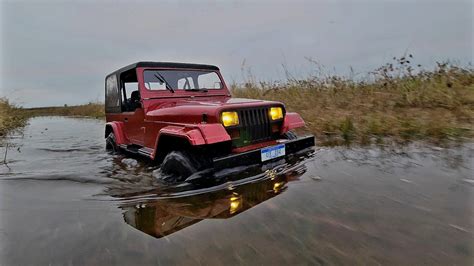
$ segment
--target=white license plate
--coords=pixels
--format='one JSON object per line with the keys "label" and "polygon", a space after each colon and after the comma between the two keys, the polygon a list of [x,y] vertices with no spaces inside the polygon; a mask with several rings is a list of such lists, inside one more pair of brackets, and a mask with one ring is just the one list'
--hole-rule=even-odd
{"label": "white license plate", "polygon": [[262,162],[273,159],[279,157],[284,156],[285,154],[285,146],[284,144],[280,144],[280,145],[270,147],[262,149],[261,150],[261,158]]}

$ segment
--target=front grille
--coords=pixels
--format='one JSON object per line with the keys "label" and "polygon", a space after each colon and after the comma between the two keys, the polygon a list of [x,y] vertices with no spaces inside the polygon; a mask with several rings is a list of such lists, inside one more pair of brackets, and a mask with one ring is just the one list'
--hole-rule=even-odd
{"label": "front grille", "polygon": [[250,142],[257,142],[272,139],[271,126],[270,119],[268,113],[270,108],[266,107],[260,107],[258,108],[246,109],[238,111],[239,115],[240,122],[241,128],[241,137],[247,137],[244,139],[250,140]]}
{"label": "front grille", "polygon": [[240,147],[260,142],[276,139],[279,137],[279,132],[283,122],[283,119],[272,121],[269,116],[270,106],[265,106],[263,107],[257,107],[234,110],[238,113],[239,121],[239,125],[226,128],[227,131],[232,139],[232,147]]}
{"label": "front grille", "polygon": [[279,134],[279,130],[275,130],[275,126],[280,127],[283,121],[271,121],[269,115],[269,111],[270,107],[257,107],[253,108],[249,108],[237,110],[240,124],[236,127],[228,129],[230,135],[235,136],[238,132],[236,138],[232,138],[234,147],[240,147],[259,142],[270,140],[277,138]]}

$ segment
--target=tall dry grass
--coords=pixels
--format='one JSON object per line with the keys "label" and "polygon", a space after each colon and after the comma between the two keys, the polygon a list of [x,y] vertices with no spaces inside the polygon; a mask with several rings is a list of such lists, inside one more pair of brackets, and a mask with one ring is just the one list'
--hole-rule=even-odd
{"label": "tall dry grass", "polygon": [[[246,83],[230,85],[233,97],[254,98],[280,101],[286,104],[287,110],[300,113],[306,122],[308,130],[317,136],[320,144],[340,144],[353,142],[364,143],[380,142],[387,138],[400,141],[415,140],[428,140],[437,142],[445,140],[465,140],[472,141],[474,114],[474,70],[470,67],[461,67],[448,63],[438,63],[434,69],[428,70],[412,63],[412,55],[399,58],[371,72],[363,79],[348,78],[335,75],[325,74],[315,62],[316,74],[301,79],[293,78],[290,74],[284,82],[258,82],[250,75]],[[61,116],[79,116],[101,118],[105,117],[103,104],[97,102],[78,106],[48,107],[24,109],[9,107],[7,99],[2,99],[4,105],[2,114],[16,114],[2,120],[3,128],[12,128],[27,122],[21,117],[57,115]]]}
{"label": "tall dry grass", "polygon": [[425,70],[419,65],[411,63],[412,55],[400,58],[394,58],[394,63],[389,63],[377,69],[360,81],[333,75],[325,75],[321,73],[302,79],[291,78],[291,74],[285,82],[257,82],[252,78],[242,85],[232,84],[232,94],[237,97],[265,99],[284,102],[288,110],[300,113],[307,124],[307,129],[316,135],[323,144],[338,144],[351,142],[368,143],[382,141],[387,137],[402,141],[420,139],[439,141],[449,139],[471,139],[473,135],[472,123],[474,116],[474,72],[472,68],[461,67],[448,63],[438,63],[434,70]]}

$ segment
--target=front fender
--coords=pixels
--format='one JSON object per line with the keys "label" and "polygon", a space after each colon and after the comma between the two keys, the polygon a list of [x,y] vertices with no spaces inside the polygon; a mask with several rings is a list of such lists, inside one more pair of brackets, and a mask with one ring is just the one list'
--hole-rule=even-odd
{"label": "front fender", "polygon": [[160,142],[159,144],[160,137],[165,136],[169,136],[186,139],[190,145],[194,146],[208,144],[212,144],[231,140],[231,138],[225,129],[221,124],[188,124],[184,125],[170,125],[160,129],[155,142],[156,149],[152,154],[153,159],[155,157],[157,149],[159,149]]}
{"label": "front fender", "polygon": [[197,145],[210,144],[231,140],[231,138],[225,129],[221,124],[194,124],[192,125],[173,125],[167,126],[163,128],[159,131],[158,138],[163,135],[173,136],[178,137],[184,138],[188,140],[189,144],[193,145]]}
{"label": "front fender", "polygon": [[191,145],[201,145],[206,143],[204,138],[201,133],[197,128],[182,126],[166,126],[159,131],[156,142],[158,147],[159,143],[158,142],[161,136],[171,136],[186,139],[189,143]]}
{"label": "front fender", "polygon": [[305,126],[305,122],[304,121],[298,113],[291,112],[287,112],[285,116],[281,132],[284,133],[296,128],[304,127]]}

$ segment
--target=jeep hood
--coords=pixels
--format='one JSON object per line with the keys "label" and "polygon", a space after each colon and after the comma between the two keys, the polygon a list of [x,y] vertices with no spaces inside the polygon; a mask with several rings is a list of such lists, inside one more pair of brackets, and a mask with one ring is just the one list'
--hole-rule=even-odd
{"label": "jeep hood", "polygon": [[252,99],[238,98],[232,98],[226,97],[224,98],[208,97],[200,99],[188,99],[175,99],[168,101],[155,104],[151,103],[147,108],[146,117],[147,121],[165,121],[187,123],[194,123],[202,118],[203,115],[207,115],[209,123],[213,123],[218,122],[220,112],[227,110],[236,110],[244,108],[248,108],[262,106],[274,106],[276,105],[283,106],[283,104],[278,102]]}

